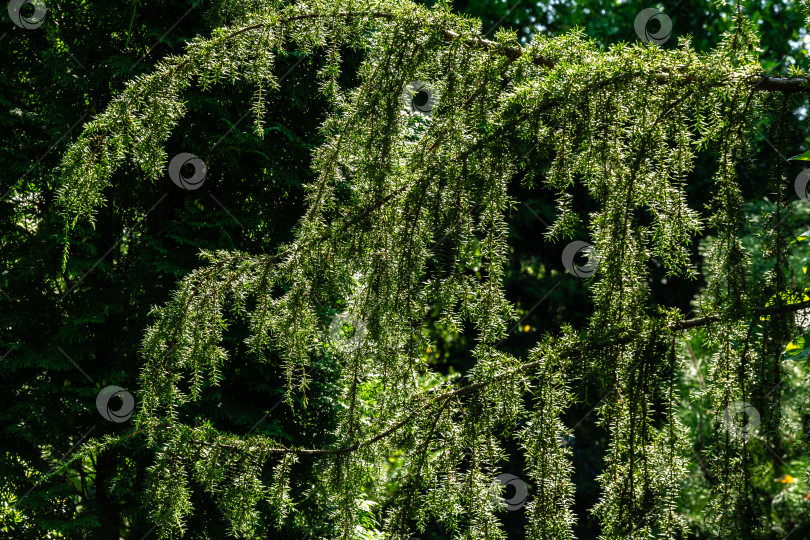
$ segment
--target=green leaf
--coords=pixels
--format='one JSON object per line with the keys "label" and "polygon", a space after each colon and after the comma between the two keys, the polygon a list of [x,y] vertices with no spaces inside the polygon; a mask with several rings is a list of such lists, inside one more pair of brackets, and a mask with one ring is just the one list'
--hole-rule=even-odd
{"label": "green leaf", "polygon": [[794,160],[809,161],[810,161],[810,150],[807,150],[802,154],[789,158],[790,161]]}
{"label": "green leaf", "polygon": [[786,346],[784,353],[787,358],[796,361],[803,361],[810,358],[810,333],[805,333],[804,335],[800,336]]}
{"label": "green leaf", "polygon": [[800,336],[794,341],[788,344],[785,350],[785,354],[789,356],[793,356],[797,354],[804,349],[805,340],[803,336]]}
{"label": "green leaf", "polygon": [[791,244],[804,240],[810,239],[810,230],[808,230],[795,237],[797,238],[789,243]]}

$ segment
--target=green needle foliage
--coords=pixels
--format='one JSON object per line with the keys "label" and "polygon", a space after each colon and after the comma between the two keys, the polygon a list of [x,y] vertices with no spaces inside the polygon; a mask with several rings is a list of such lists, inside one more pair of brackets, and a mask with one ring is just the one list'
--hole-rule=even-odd
{"label": "green needle foliage", "polygon": [[[160,178],[169,157],[163,147],[186,112],[184,91],[237,82],[255,85],[255,133],[264,133],[266,98],[280,87],[279,61],[291,56],[316,63],[328,115],[320,128],[324,142],[313,152],[306,208],[291,242],[271,252],[204,251],[205,265],[185,277],[144,337],[139,407],[130,432],[84,445],[84,457],[140,439],[154,452],[146,498],[161,537],[181,536],[193,511],[194,490],[210,492],[240,538],[269,534],[257,506],[268,503],[276,521],[333,538],[406,538],[430,522],[440,523],[457,538],[505,538],[494,480],[507,456],[503,438],[515,438],[526,461],[528,539],[573,538],[571,449],[562,442],[573,430],[561,418],[587,387],[599,389],[598,421],[611,435],[596,513],[606,538],[686,538],[692,509],[681,493],[693,447],[679,414],[679,380],[689,368],[684,346],[698,330],[710,358],[703,401],[714,411],[711,443],[700,458],[711,477],[704,527],[720,538],[761,538],[770,533],[770,519],[762,484],[755,481],[780,435],[782,409],[771,388],[782,383],[782,349],[798,332],[795,316],[803,298],[788,273],[788,179],[782,167],[772,173],[774,201],[761,254],[744,247],[745,199],[737,178],[765,121],[782,122],[793,93],[810,91],[800,71],[785,79],[764,77],[757,58],[758,36],[741,10],[714,51],[698,54],[685,37],[672,49],[638,43],[601,48],[578,31],[555,37],[537,35],[523,48],[511,31],[499,30],[493,42],[480,38],[480,22],[453,14],[444,2],[427,9],[404,0],[279,2],[221,2],[225,25],[133,80],[84,129],[63,158],[60,200],[75,223],[103,205],[110,177],[128,161],[152,182]],[[590,284],[595,306],[586,329],[547,335],[522,359],[499,348],[517,317],[503,290],[509,253],[507,214],[518,202],[506,190],[512,177],[524,172],[556,193],[557,217],[546,236],[568,239],[585,226],[597,252],[598,269]],[[333,362],[338,415],[327,429],[331,443],[321,447],[290,445],[269,435],[227,433],[194,413],[194,404],[221,382],[230,351],[222,342],[237,320],[247,320],[249,352],[256,362],[281,361],[289,406],[305,408],[312,372],[325,357]],[[648,280],[653,257],[673,276],[696,277],[691,242],[707,230],[713,235],[705,257],[706,288],[694,304],[697,319],[688,320],[679,310],[650,309]],[[474,365],[462,383],[436,378],[424,352],[436,346],[427,325],[434,310],[436,326],[450,333],[472,332]],[[714,156],[711,207],[690,208],[684,189],[699,153]],[[723,422],[723,411],[738,400],[752,404],[762,416],[758,439],[740,437]],[[404,105],[411,82],[426,81],[436,105],[425,114]],[[327,513],[318,520],[295,512],[302,493],[322,501]],[[362,55],[355,85],[340,84],[345,55]],[[329,328],[338,313],[347,314],[350,346]],[[298,485],[300,467],[312,468],[320,484]],[[597,209],[586,216],[578,211],[579,197],[589,197]],[[754,259],[770,261],[770,269],[753,277]]]}

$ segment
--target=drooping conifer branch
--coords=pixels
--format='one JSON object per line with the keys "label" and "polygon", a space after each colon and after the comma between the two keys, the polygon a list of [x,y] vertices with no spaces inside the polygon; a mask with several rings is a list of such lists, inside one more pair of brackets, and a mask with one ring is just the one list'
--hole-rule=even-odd
{"label": "drooping conifer branch", "polygon": [[[403,465],[404,493],[426,492],[433,506],[395,495],[385,503],[402,506],[381,519],[389,537],[406,537],[408,519],[444,519],[467,526],[471,537],[499,537],[495,506],[486,493],[507,453],[499,437],[528,417],[531,425],[518,434],[530,478],[545,489],[528,505],[535,537],[572,537],[570,459],[555,439],[569,432],[561,417],[573,402],[574,362],[593,384],[617,388],[596,411],[611,440],[601,484],[604,496],[597,509],[607,538],[650,537],[653,524],[636,525],[639,511],[649,505],[667,507],[648,520],[674,538],[687,527],[672,510],[683,465],[682,439],[672,410],[679,397],[672,383],[678,368],[676,346],[683,331],[702,327],[718,350],[711,381],[714,400],[721,405],[745,386],[750,340],[739,328],[742,320],[810,308],[810,302],[753,308],[768,301],[745,294],[746,255],[739,242],[741,196],[736,176],[750,146],[752,122],[769,92],[808,92],[807,79],[764,77],[752,50],[753,32],[742,28],[744,40],[725,38],[718,50],[701,56],[687,45],[674,49],[624,45],[605,51],[577,35],[539,36],[524,48],[503,32],[496,42],[481,38],[477,25],[439,6],[433,11],[399,0],[378,4],[310,1],[241,15],[232,27],[191,43],[183,56],[171,58],[131,85],[87,129],[66,156],[63,199],[75,214],[90,213],[103,199],[102,189],[128,156],[153,180],[163,173],[165,140],[185,112],[182,93],[194,80],[204,88],[228,80],[278,90],[276,60],[281,50],[301,50],[314,60],[325,50],[318,78],[326,104],[321,132],[324,143],[313,152],[314,179],[307,187],[307,209],[290,244],[274,248],[274,254],[205,253],[206,265],[185,278],[145,336],[140,409],[135,427],[157,454],[149,485],[156,519],[166,513],[165,534],[181,529],[194,478],[209,491],[234,497],[234,527],[249,538],[251,508],[268,490],[282,517],[293,506],[289,495],[294,457],[314,457],[324,492],[336,493],[334,527],[348,538],[363,529],[363,515],[355,502],[366,497],[365,486],[381,480],[392,453],[417,456]],[[512,181],[525,172],[556,194],[557,218],[548,235],[567,238],[582,230],[574,193],[587,192],[594,209],[588,216],[589,235],[604,259],[591,286],[595,308],[588,329],[546,338],[522,360],[498,349],[516,312],[505,293]],[[239,436],[187,418],[183,412],[219,381],[230,352],[224,336],[235,310],[246,324],[249,358],[270,363],[287,382],[286,401],[307,390],[311,368],[326,359],[333,363],[335,418],[323,449],[289,446],[263,434]],[[671,274],[693,277],[691,243],[708,225],[720,232],[707,259],[711,273],[699,306],[706,316],[686,321],[652,315],[648,300],[649,261],[654,255]],[[448,334],[471,333],[475,341],[467,385],[455,389],[446,379],[429,392],[425,380],[438,375],[423,352],[432,344],[424,327],[430,322]],[[719,155],[711,216],[690,207],[684,184],[704,148]],[[361,321],[368,338],[349,348],[329,334],[332,319],[340,311]],[[404,104],[413,81],[429,81],[436,107],[425,115]],[[353,48],[364,56],[353,87],[342,86],[340,49]],[[262,463],[282,454],[269,487],[258,476]],[[669,411],[665,431],[653,414],[658,405]],[[728,443],[721,465],[734,461],[736,446]],[[264,115],[261,92],[256,107],[258,132]],[[739,510],[720,509],[722,527]],[[727,487],[743,476],[733,471],[723,477]],[[536,384],[542,385],[531,404],[525,398]],[[224,468],[235,471],[233,480],[220,474]]]}
{"label": "drooping conifer branch", "polygon": [[[810,90],[810,78],[804,77],[780,77],[761,74],[759,75],[739,75],[740,78],[745,78],[754,90],[789,93],[806,91]],[[451,29],[442,29],[442,34],[447,41],[459,40],[469,47],[490,51],[515,60],[525,55],[524,47],[505,45],[485,38],[479,35],[465,36]],[[229,40],[249,31],[265,29],[269,26],[304,20],[328,17],[341,17],[349,20],[360,17],[365,17],[385,19],[390,21],[396,19],[396,15],[391,13],[371,12],[359,12],[342,12],[335,14],[323,14],[317,13],[301,15],[285,18],[273,23],[262,23],[244,27],[231,33],[226,39]],[[551,69],[557,65],[558,61],[548,56],[538,55],[531,55],[531,62],[538,66]],[[659,83],[665,84],[671,80],[670,75],[662,73],[657,79]],[[695,77],[688,77],[681,82],[696,82],[700,79]],[[728,82],[734,81],[732,76]]]}
{"label": "drooping conifer branch", "polygon": [[[194,443],[209,446],[219,446],[225,448],[244,451],[253,447],[267,454],[326,455],[347,454],[369,446],[395,433],[437,403],[445,405],[451,400],[471,395],[495,383],[518,374],[536,369],[545,363],[544,359],[524,363],[508,371],[496,375],[488,380],[436,395],[415,396],[414,401],[427,401],[406,417],[368,439],[356,442],[350,445],[329,449],[286,448],[282,447],[267,447],[255,442],[246,442],[247,447],[218,442],[212,442],[200,439],[193,439]],[[750,315],[755,318],[778,314],[793,313],[810,308],[810,300],[778,306],[768,306],[755,309]],[[708,326],[720,320],[721,315],[711,315],[674,323],[666,327],[671,333]],[[618,344],[633,342],[635,336],[616,337],[608,343],[588,343],[587,345],[562,354],[566,358],[587,354],[605,347],[612,347]],[[178,429],[169,424],[161,428]]]}

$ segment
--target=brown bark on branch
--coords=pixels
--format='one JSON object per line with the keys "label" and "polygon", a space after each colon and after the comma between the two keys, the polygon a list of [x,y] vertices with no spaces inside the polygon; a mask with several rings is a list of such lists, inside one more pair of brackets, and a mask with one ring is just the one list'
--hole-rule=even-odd
{"label": "brown bark on branch", "polygon": [[[790,93],[804,91],[810,91],[810,79],[802,77],[789,78],[783,77],[772,77],[764,75],[742,76],[739,78],[747,78],[754,90],[761,91],[772,91]],[[462,38],[468,46],[492,51],[514,59],[521,57],[526,50],[521,47],[515,47],[507,46],[476,36],[469,38]],[[532,63],[542,67],[553,68],[557,63],[554,59],[539,55],[532,58]],[[459,39],[461,35],[453,31],[445,29],[443,33],[445,40],[449,41]],[[670,80],[670,76],[663,74],[658,76],[658,82],[663,84]],[[697,82],[697,78],[689,77],[686,82]]]}
{"label": "brown bark on branch", "polygon": [[[465,396],[482,389],[494,382],[532,369],[540,366],[541,360],[523,364],[515,368],[506,371],[488,380],[430,397],[426,403],[401,420],[371,438],[338,448],[330,449],[274,448],[261,449],[265,452],[278,454],[315,455],[336,455],[349,453],[370,445],[384,438],[410,422],[420,413],[431,406],[437,404],[446,404],[448,400]],[[747,316],[756,318],[765,315],[794,312],[804,309],[810,309],[810,300],[782,306],[769,306],[755,309]],[[669,327],[670,332],[676,332],[706,326],[720,321],[721,315],[711,315],[681,322]],[[600,344],[594,344],[590,350],[597,349],[610,345],[628,343],[633,340],[633,336],[627,336]],[[247,450],[247,444],[243,449],[237,446],[200,440],[195,440],[196,443],[208,446],[216,445],[237,450]],[[582,354],[585,350],[578,350],[571,354]]]}
{"label": "brown bark on branch", "polygon": [[[796,92],[810,92],[810,78],[802,77],[774,77],[761,74],[757,75],[738,75],[746,79],[755,91],[765,91],[791,93]],[[486,39],[480,36],[465,37],[451,29],[443,29],[442,33],[445,40],[450,41],[461,39],[468,47],[486,50],[514,59],[520,58],[526,50],[519,46],[510,46]],[[396,18],[393,14],[381,12],[342,12],[335,14],[305,14],[282,19],[276,22],[283,23],[326,17],[342,17],[348,19],[364,17],[392,20]],[[552,68],[556,65],[557,61],[549,57],[538,55],[531,59],[532,63],[541,67]],[[274,23],[261,23],[243,28],[234,32],[227,37],[229,39],[247,31],[263,28]],[[658,83],[665,83],[670,79],[669,75],[663,74],[658,77]],[[687,82],[697,82],[697,78],[688,78]]]}

